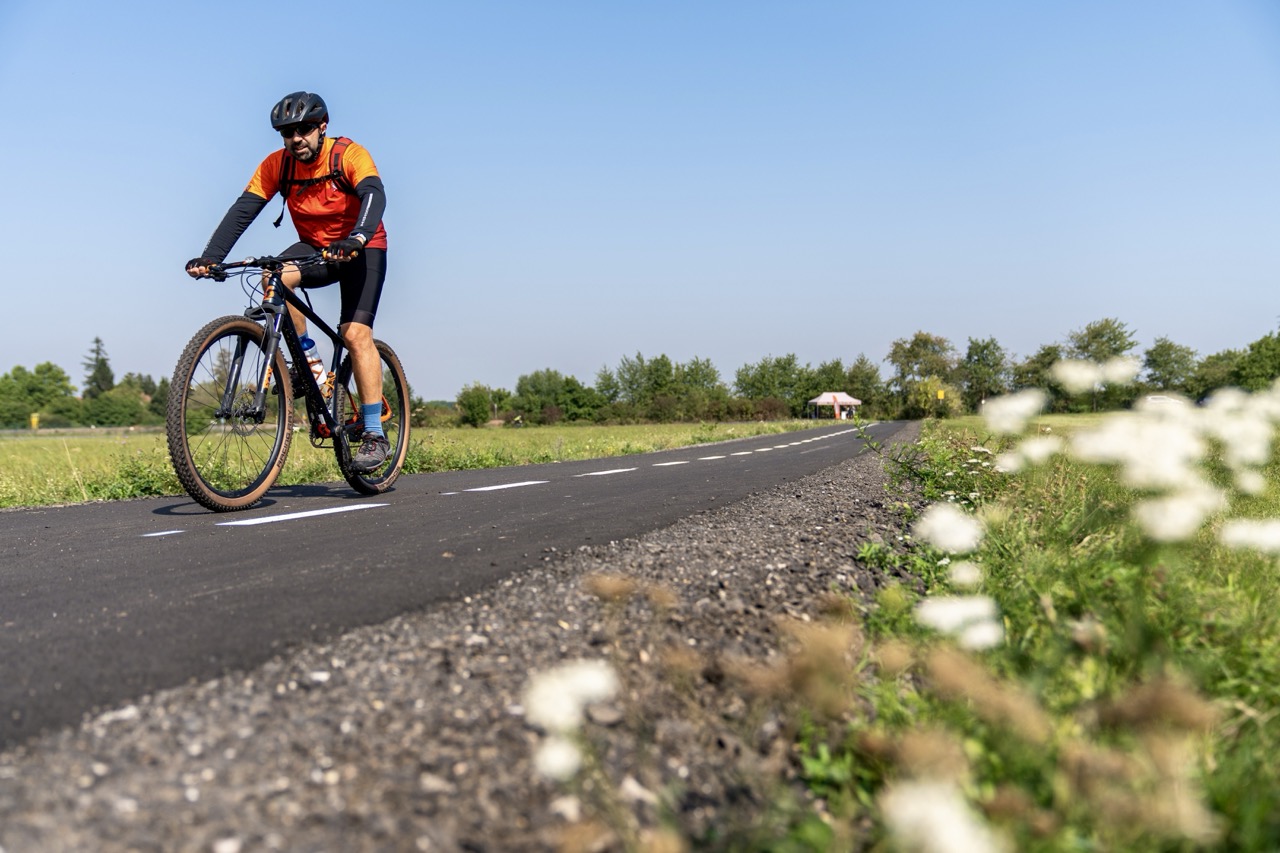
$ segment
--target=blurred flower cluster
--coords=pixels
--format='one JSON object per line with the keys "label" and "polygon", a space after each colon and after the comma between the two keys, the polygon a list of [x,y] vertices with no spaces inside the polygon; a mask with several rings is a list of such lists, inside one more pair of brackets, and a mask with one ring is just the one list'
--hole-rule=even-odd
{"label": "blurred flower cluster", "polygon": [[551,779],[563,781],[573,777],[581,766],[582,758],[579,748],[571,736],[582,725],[586,705],[610,699],[618,689],[617,675],[606,662],[592,660],[581,660],[564,664],[550,671],[534,674],[525,692],[524,703],[526,719],[547,733],[534,758],[535,767],[543,775]]}

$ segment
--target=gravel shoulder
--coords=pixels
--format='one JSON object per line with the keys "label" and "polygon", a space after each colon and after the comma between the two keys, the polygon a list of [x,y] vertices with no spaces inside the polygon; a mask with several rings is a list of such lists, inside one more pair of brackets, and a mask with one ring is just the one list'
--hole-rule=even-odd
{"label": "gravel shoulder", "polygon": [[[739,675],[747,665],[780,661],[789,640],[784,624],[812,624],[837,594],[865,598],[889,579],[855,559],[861,543],[895,544],[903,526],[903,499],[887,495],[881,457],[869,454],[639,538],[564,554],[546,554],[543,565],[472,597],[348,633],[328,644],[299,648],[254,670],[149,696],[0,754],[0,853],[36,851],[304,851],[621,849],[628,840],[664,850],[663,825],[708,848],[739,844],[768,821],[775,803],[804,795],[793,783],[792,729],[785,715],[752,698]],[[578,658],[610,662],[622,689],[615,699],[590,706],[581,735],[588,758],[573,782],[549,782],[534,769],[533,756],[545,735],[527,721],[523,694],[532,674]],[[909,424],[892,441],[914,442],[919,425]]]}

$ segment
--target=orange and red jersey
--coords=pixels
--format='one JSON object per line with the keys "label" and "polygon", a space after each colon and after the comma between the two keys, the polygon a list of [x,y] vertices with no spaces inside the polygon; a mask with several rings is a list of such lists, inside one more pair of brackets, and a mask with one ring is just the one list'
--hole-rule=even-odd
{"label": "orange and red jersey", "polygon": [[[313,246],[322,248],[347,237],[355,230],[361,209],[361,197],[342,191],[332,180],[307,186],[291,186],[286,202],[300,239]],[[291,156],[282,147],[268,155],[258,167],[244,191],[267,201],[279,192],[284,157]],[[356,187],[367,178],[380,178],[372,158],[366,148],[352,141],[341,155],[342,171],[351,187]],[[320,151],[310,162],[293,161],[292,180],[299,181],[327,176],[331,170],[331,152],[336,139],[326,136]],[[387,241],[385,227],[379,222],[376,230],[366,243],[367,248],[387,249]]]}

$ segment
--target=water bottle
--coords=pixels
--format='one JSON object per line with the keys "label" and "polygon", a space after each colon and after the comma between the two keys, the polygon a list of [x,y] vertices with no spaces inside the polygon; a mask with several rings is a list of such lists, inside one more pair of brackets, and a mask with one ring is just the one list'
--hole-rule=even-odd
{"label": "water bottle", "polygon": [[326,373],[323,362],[318,353],[314,340],[304,334],[300,339],[302,350],[309,368],[318,385],[324,387]]}

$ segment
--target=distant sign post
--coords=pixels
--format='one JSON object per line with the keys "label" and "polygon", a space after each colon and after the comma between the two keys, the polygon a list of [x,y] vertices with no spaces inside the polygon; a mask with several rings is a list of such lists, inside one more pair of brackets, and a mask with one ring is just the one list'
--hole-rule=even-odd
{"label": "distant sign post", "polygon": [[39,413],[31,413],[30,418],[30,426],[32,430],[38,429],[39,423]]}

